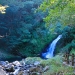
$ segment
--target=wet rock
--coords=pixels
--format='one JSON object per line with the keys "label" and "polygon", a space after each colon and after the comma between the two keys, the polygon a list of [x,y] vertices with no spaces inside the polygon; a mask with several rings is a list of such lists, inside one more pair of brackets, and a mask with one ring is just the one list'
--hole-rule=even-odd
{"label": "wet rock", "polygon": [[0,65],[0,69],[3,69],[4,67]]}
{"label": "wet rock", "polygon": [[39,63],[41,62],[38,61],[34,62],[35,67],[36,66],[41,64]]}
{"label": "wet rock", "polygon": [[20,67],[19,66],[16,70],[15,68],[15,71],[11,74],[16,75],[19,73]]}
{"label": "wet rock", "polygon": [[[3,72],[7,74],[3,74],[4,75],[42,75],[43,72],[46,72],[49,68],[49,66],[44,66],[44,68],[41,64],[41,61],[36,60],[36,62],[34,59],[32,63],[27,63],[25,62],[29,62],[23,59],[21,62],[17,61],[15,61],[11,63],[10,63],[7,61],[3,62],[5,61],[1,61],[0,68],[1,70],[2,68],[2,72],[5,71]],[[29,61],[31,61],[30,59]],[[1,75],[3,75],[1,74],[0,74]]]}
{"label": "wet rock", "polygon": [[41,73],[43,69],[41,65],[39,65],[36,67],[36,71]]}
{"label": "wet rock", "polygon": [[8,64],[4,61],[0,61],[0,65],[3,66],[7,65]]}
{"label": "wet rock", "polygon": [[10,64],[6,66],[5,70],[8,72],[14,72],[15,71],[14,67],[15,66]]}
{"label": "wet rock", "polygon": [[20,62],[19,61],[15,61],[14,60],[13,65],[17,66],[21,66]]}
{"label": "wet rock", "polygon": [[32,67],[28,70],[31,72],[32,72],[36,71],[36,67]]}
{"label": "wet rock", "polygon": [[5,60],[6,64],[10,64],[8,63],[10,62],[6,61]]}
{"label": "wet rock", "polygon": [[35,65],[31,64],[30,63],[29,67],[33,67]]}
{"label": "wet rock", "polygon": [[33,73],[30,73],[30,75],[42,75],[42,73],[35,72],[31,72]]}
{"label": "wet rock", "polygon": [[25,65],[25,59],[22,59],[21,64],[24,65]]}
{"label": "wet rock", "polygon": [[7,75],[6,72],[2,69],[0,69],[0,75]]}
{"label": "wet rock", "polygon": [[21,71],[17,74],[20,75],[30,75],[25,69],[24,71]]}
{"label": "wet rock", "polygon": [[29,72],[42,72],[42,68],[43,70],[42,66],[35,66],[37,67],[34,66],[30,68],[29,67]]}
{"label": "wet rock", "polygon": [[47,69],[48,71],[50,67],[48,66],[47,66],[43,68],[43,72],[47,71]]}

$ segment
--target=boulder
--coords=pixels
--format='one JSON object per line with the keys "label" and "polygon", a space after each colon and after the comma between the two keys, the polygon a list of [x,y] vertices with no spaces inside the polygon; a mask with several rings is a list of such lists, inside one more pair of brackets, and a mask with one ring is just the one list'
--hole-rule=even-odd
{"label": "boulder", "polygon": [[18,61],[14,61],[12,64],[16,66],[21,66],[20,62]]}
{"label": "boulder", "polygon": [[7,72],[14,72],[15,70],[14,65],[9,64],[9,65],[6,66],[5,69]]}
{"label": "boulder", "polygon": [[35,61],[34,64],[35,66],[40,65],[40,61]]}
{"label": "boulder", "polygon": [[23,70],[25,71],[21,71],[16,75],[30,75],[27,71]]}
{"label": "boulder", "polygon": [[6,72],[2,69],[0,69],[0,75],[7,75]]}
{"label": "boulder", "polygon": [[4,61],[0,61],[0,65],[3,66],[7,65],[8,64]]}
{"label": "boulder", "polygon": [[47,72],[45,71],[49,70],[50,67],[49,66],[45,66],[43,69],[43,72]]}

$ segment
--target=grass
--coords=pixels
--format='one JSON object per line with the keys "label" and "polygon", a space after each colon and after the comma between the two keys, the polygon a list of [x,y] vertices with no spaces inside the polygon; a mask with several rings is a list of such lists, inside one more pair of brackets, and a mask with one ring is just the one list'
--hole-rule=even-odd
{"label": "grass", "polygon": [[[36,62],[34,61],[39,61],[43,67],[48,66],[49,66],[49,70],[47,70],[47,71],[42,74],[44,75],[56,75],[56,73],[59,75],[61,74],[59,73],[64,73],[61,75],[65,74],[63,75],[75,75],[73,74],[74,72],[75,67],[74,69],[74,67],[68,66],[64,64],[63,65],[63,60],[62,56],[58,55],[50,59],[44,60],[38,57],[30,57],[26,59],[25,58],[25,63],[30,63],[30,64]],[[30,61],[31,61],[32,62],[30,62]]]}

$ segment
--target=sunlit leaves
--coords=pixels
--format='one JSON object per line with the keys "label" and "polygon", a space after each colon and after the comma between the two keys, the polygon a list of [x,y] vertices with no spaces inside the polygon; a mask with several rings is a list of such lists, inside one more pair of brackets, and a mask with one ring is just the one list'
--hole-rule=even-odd
{"label": "sunlit leaves", "polygon": [[39,9],[43,10],[44,11],[48,11],[48,16],[43,20],[46,22],[47,26],[51,24],[53,24],[57,22],[57,21],[61,22],[61,24],[65,25],[69,25],[74,26],[75,22],[74,19],[75,21],[75,0],[45,0],[42,4]]}
{"label": "sunlit leaves", "polygon": [[7,5],[5,6],[0,5],[0,13],[5,14],[6,12],[5,11],[8,6]]}

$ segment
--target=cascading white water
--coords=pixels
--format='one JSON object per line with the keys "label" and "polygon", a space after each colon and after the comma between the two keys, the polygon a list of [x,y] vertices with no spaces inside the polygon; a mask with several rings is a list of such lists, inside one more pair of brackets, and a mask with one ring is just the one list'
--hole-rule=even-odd
{"label": "cascading white water", "polygon": [[58,41],[62,36],[63,35],[59,35],[50,45],[49,48],[48,48],[46,53],[42,53],[42,57],[47,58],[52,58],[53,56],[53,55],[55,48],[56,44]]}

